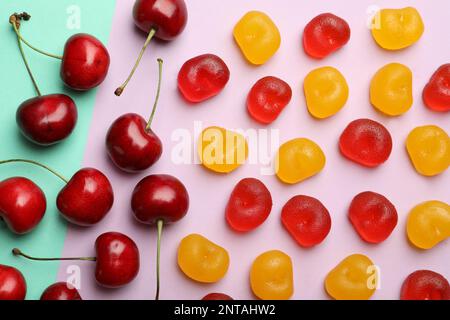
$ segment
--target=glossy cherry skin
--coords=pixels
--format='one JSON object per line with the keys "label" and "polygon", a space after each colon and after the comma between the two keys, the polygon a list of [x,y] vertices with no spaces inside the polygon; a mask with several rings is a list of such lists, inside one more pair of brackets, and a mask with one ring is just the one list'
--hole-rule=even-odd
{"label": "glossy cherry skin", "polygon": [[65,282],[58,282],[48,287],[43,293],[40,298],[40,300],[82,300],[82,299],[77,289]]}
{"label": "glossy cherry skin", "polygon": [[0,182],[0,216],[12,232],[19,234],[24,234],[30,232],[37,226],[44,216],[46,209],[46,199],[43,192],[35,183],[28,179],[23,177],[13,177]]}
{"label": "glossy cherry skin", "polygon": [[136,0],[133,9],[133,17],[137,27],[147,33],[152,29],[156,30],[155,36],[160,39],[168,41],[172,40],[178,36],[184,29],[186,25],[188,17],[187,9],[184,0]]}
{"label": "glossy cherry skin", "polygon": [[401,289],[400,300],[450,300],[450,286],[448,280],[440,274],[429,270],[417,270],[409,275],[404,281]]}
{"label": "glossy cherry skin", "polygon": [[156,224],[158,220],[162,220],[166,224],[173,223],[183,218],[187,213],[189,205],[189,195],[184,185],[175,177],[168,175],[151,175],[142,179],[136,186],[132,195],[131,205],[134,216],[139,222],[152,225]]}
{"label": "glossy cherry skin", "polygon": [[22,103],[17,110],[16,115],[16,121],[23,135],[31,141],[37,144],[46,146],[54,144],[63,140],[69,136],[76,126],[78,114],[76,104],[69,96],[62,94],[52,94],[50,95],[38,96],[27,100]]}
{"label": "glossy cherry skin", "polygon": [[202,300],[220,300],[224,301],[229,300],[234,300],[233,298],[228,295],[221,293],[210,293],[203,297]]}
{"label": "glossy cherry skin", "polygon": [[117,288],[125,285],[131,282],[138,274],[140,266],[140,257],[138,248],[133,240],[126,235],[116,232],[108,232],[99,236],[95,243],[97,261],[96,265],[95,274],[96,281],[102,286],[110,288]]}
{"label": "glossy cherry skin", "polygon": [[111,209],[114,201],[114,196],[111,184],[107,177],[97,169],[89,168],[83,168],[75,173],[63,189],[59,193],[57,197],[57,206],[62,216],[70,222],[82,226],[91,226],[101,221]]}
{"label": "glossy cherry skin", "polygon": [[224,61],[218,56],[211,54],[203,54],[186,61],[181,68],[178,75],[178,87],[183,96],[190,102],[201,102],[213,97],[221,92],[229,80],[230,76],[230,72]]}
{"label": "glossy cherry skin", "polygon": [[251,89],[247,97],[247,109],[252,118],[261,123],[265,124],[269,124],[276,120],[285,107],[290,102],[292,95],[291,87],[284,81],[276,77],[268,76],[257,81]]}
{"label": "glossy cherry skin", "polygon": [[423,100],[426,106],[430,109],[434,111],[442,112],[446,112],[450,111],[450,62],[449,64],[445,64],[439,67],[433,75],[425,87],[423,91]]}
{"label": "glossy cherry skin", "polygon": [[281,216],[282,223],[287,230],[296,241],[300,245],[304,247],[310,247],[320,244],[327,236],[331,228],[331,218],[327,209],[318,199],[303,195],[299,195],[292,198],[283,206]]}
{"label": "glossy cherry skin", "polygon": [[361,165],[368,167],[376,167],[388,160],[392,150],[392,139],[388,130],[381,124],[375,121],[368,119],[359,119],[353,121],[348,125],[340,136],[339,146],[342,154],[349,159]]}
{"label": "glossy cherry skin", "polygon": [[225,212],[226,219],[231,228],[237,231],[244,232],[250,231],[258,227],[266,220],[270,213],[272,208],[272,198],[270,192],[264,184],[260,180],[253,178],[245,178],[240,181],[233,190],[230,196]]}
{"label": "glossy cherry skin", "polygon": [[352,224],[362,239],[370,243],[380,243],[387,239],[397,225],[398,215],[395,207],[387,198],[380,194],[368,191],[369,192],[362,192],[354,197],[350,205],[348,215]]}
{"label": "glossy cherry skin", "polygon": [[0,264],[0,300],[24,300],[26,295],[27,289],[26,282],[21,272],[13,267]]}
{"label": "glossy cherry skin", "polygon": [[303,35],[303,44],[305,52],[310,56],[317,59],[321,59],[324,58],[335,51],[339,49],[349,41],[351,32],[348,24],[346,21],[339,17],[330,13],[325,13],[317,16],[310,21],[305,27]]}
{"label": "glossy cherry skin", "polygon": [[147,169],[157,162],[161,156],[162,152],[162,143],[158,136],[150,129],[146,130],[147,122],[139,114],[129,113],[121,116],[113,122],[107,133],[106,140],[106,147],[108,155],[116,166],[122,170],[128,172],[138,172]]}
{"label": "glossy cherry skin", "polygon": [[60,76],[65,84],[72,89],[83,91],[91,89],[97,86],[103,82],[107,75],[110,63],[110,57],[108,51],[100,41],[92,35],[80,33],[72,36],[66,42],[61,65]]}

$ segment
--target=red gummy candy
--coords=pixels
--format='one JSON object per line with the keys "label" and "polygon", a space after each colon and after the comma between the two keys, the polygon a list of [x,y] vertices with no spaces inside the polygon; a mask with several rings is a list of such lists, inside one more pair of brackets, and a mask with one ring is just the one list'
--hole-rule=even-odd
{"label": "red gummy candy", "polygon": [[448,281],[441,274],[428,270],[419,270],[410,274],[404,281],[401,289],[400,300],[450,300],[450,286]]}
{"label": "red gummy candy", "polygon": [[228,82],[230,76],[230,72],[224,61],[218,56],[211,54],[205,54],[193,58],[185,62],[181,68],[178,75],[178,87],[180,91],[187,100],[191,102],[201,102],[219,94]]}
{"label": "red gummy candy", "polygon": [[275,120],[290,101],[292,96],[292,91],[289,85],[284,81],[276,77],[268,76],[257,81],[251,89],[247,98],[247,108],[250,115],[256,120],[264,124],[269,124]]}
{"label": "red gummy candy", "polygon": [[330,13],[325,13],[317,16],[310,21],[305,27],[303,35],[303,44],[305,52],[310,56],[314,58],[321,59],[325,57],[344,46],[349,41],[351,32],[348,24],[346,21],[339,17]]}
{"label": "red gummy candy", "polygon": [[343,132],[340,138],[339,146],[343,155],[349,159],[355,162],[368,167],[375,167],[385,162],[389,157],[392,150],[392,139],[390,134],[386,128],[381,124],[375,121],[368,119],[359,119],[350,123]]}
{"label": "red gummy candy", "polygon": [[423,99],[426,106],[430,109],[436,111],[443,112],[450,111],[450,64],[445,64],[438,68],[438,69],[432,76],[430,80],[424,89],[423,94]]}
{"label": "red gummy candy", "polygon": [[253,230],[264,222],[270,213],[272,206],[272,200],[270,192],[262,182],[254,178],[244,178],[237,184],[232,192],[226,208],[226,219],[228,223],[234,230],[242,232]]}
{"label": "red gummy candy", "polygon": [[221,293],[210,293],[203,297],[202,300],[223,300],[221,301],[230,300],[234,300],[233,298],[228,295]]}
{"label": "red gummy candy", "polygon": [[312,247],[322,242],[328,234],[331,228],[331,218],[328,211],[320,201],[312,197],[302,195],[298,195],[290,199],[284,206],[282,210],[281,217],[283,225],[295,240],[303,247]]}
{"label": "red gummy candy", "polygon": [[355,196],[350,204],[349,213],[349,218],[355,229],[362,239],[370,243],[379,243],[387,239],[397,225],[398,217],[396,209],[392,203],[387,198],[380,194],[368,191],[369,192],[363,192]]}

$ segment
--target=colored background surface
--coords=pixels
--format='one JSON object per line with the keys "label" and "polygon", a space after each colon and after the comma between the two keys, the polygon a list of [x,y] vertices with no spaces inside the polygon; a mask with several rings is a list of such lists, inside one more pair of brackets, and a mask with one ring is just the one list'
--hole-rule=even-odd
{"label": "colored background surface", "polygon": [[[449,187],[450,172],[431,179],[419,176],[411,166],[404,148],[404,141],[410,130],[419,125],[436,124],[449,131],[449,117],[427,111],[421,100],[421,90],[436,68],[450,59],[450,43],[445,41],[450,3],[446,1],[338,1],[260,0],[243,1],[187,0],[189,15],[188,27],[180,38],[170,43],[152,43],[132,81],[121,98],[114,97],[113,91],[125,78],[145,38],[144,34],[135,28],[131,18],[132,0],[120,0],[116,5],[108,48],[112,59],[109,76],[98,91],[89,130],[89,120],[81,121],[77,132],[52,155],[35,148],[12,149],[24,142],[16,135],[10,151],[1,152],[2,157],[19,155],[36,158],[40,153],[46,162],[59,168],[73,159],[74,145],[88,136],[83,162],[83,166],[94,166],[104,171],[111,179],[115,193],[115,205],[103,222],[89,230],[69,226],[63,249],[65,255],[92,255],[95,238],[104,231],[120,231],[132,236],[141,250],[141,271],[137,279],[128,286],[118,290],[101,289],[93,279],[94,265],[90,263],[77,263],[81,270],[81,293],[84,299],[153,299],[155,283],[156,229],[137,224],[132,217],[129,203],[132,190],[140,179],[149,173],[169,173],[181,179],[190,192],[191,204],[188,217],[164,230],[162,256],[162,298],[197,299],[212,291],[226,292],[237,299],[253,298],[249,285],[248,272],[255,257],[266,250],[279,249],[291,255],[294,265],[295,299],[315,299],[328,298],[323,289],[324,276],[341,260],[351,253],[365,253],[381,268],[381,287],[373,298],[397,299],[402,281],[412,271],[423,268],[432,269],[450,278],[450,245],[448,241],[429,251],[419,251],[409,245],[405,235],[405,224],[408,211],[419,202],[434,199],[450,202]],[[176,165],[171,160],[172,148],[177,144],[172,139],[173,130],[184,128],[191,132],[192,147],[198,133],[193,133],[194,121],[202,121],[203,126],[218,125],[229,128],[263,128],[248,117],[245,108],[246,94],[255,81],[266,75],[280,76],[292,86],[294,94],[290,104],[271,128],[280,129],[280,142],[299,137],[307,137],[317,142],[327,155],[327,166],[320,175],[295,186],[282,185],[275,176],[260,176],[260,166],[247,164],[229,175],[219,176],[206,171],[199,165]],[[146,117],[150,111],[156,86],[157,57],[165,58],[164,80],[159,107],[152,127],[163,141],[165,149],[161,160],[147,172],[136,175],[123,174],[114,168],[104,152],[104,137],[111,122],[125,112],[137,112]],[[394,140],[394,150],[388,162],[376,170],[364,169],[342,158],[337,147],[338,136],[349,122],[359,117],[367,117],[381,122],[390,130]],[[368,10],[373,4],[382,7],[415,6],[421,13],[427,29],[419,43],[402,52],[385,52],[376,46],[366,26]],[[225,60],[231,71],[231,80],[220,96],[200,105],[190,106],[179,96],[176,86],[177,71],[185,60],[206,52],[218,54]],[[322,245],[308,250],[298,247],[281,225],[279,217],[281,208],[287,200],[297,194],[307,194],[319,198],[330,211],[333,221],[332,231]],[[271,216],[260,228],[249,234],[241,235],[230,230],[224,220],[224,208],[231,190],[240,179],[249,176],[257,177],[264,181],[272,193],[274,204]],[[177,268],[176,252],[179,241],[189,233],[199,233],[226,248],[230,252],[231,264],[227,276],[217,284],[201,285],[188,280]],[[399,215],[399,224],[387,241],[375,246],[362,243],[345,216],[348,206],[354,195],[366,189],[382,193],[396,205]],[[400,62],[410,66],[414,75],[414,107],[400,118],[387,118],[377,113],[369,104],[368,88],[372,75],[382,66],[390,62]],[[264,66],[254,67],[246,63],[232,38],[232,28],[243,14],[254,9],[268,13],[279,27],[283,43],[277,54]],[[350,97],[345,108],[334,117],[323,121],[313,120],[307,112],[302,91],[302,79],[312,69],[326,65],[337,67],[345,76],[350,88]],[[332,12],[346,19],[352,30],[352,39],[344,49],[322,61],[311,60],[302,52],[300,39],[305,23],[321,12]],[[64,228],[64,222],[52,227],[42,226],[27,239],[41,240],[48,236],[50,245],[61,247],[63,234],[57,240],[53,235]],[[1,119],[10,119],[15,106],[23,99],[23,81],[18,79],[8,94],[8,114],[2,109]],[[41,174],[46,187],[58,188],[59,181],[28,167],[20,166],[0,170],[2,178],[10,175],[11,170],[25,174]],[[83,19],[83,29],[93,33],[99,27],[99,35],[109,30],[108,22]],[[34,253],[58,252],[47,243],[29,242],[23,247]],[[57,69],[52,71],[36,64],[36,74],[47,74],[58,89]],[[2,131],[2,137],[10,137],[16,128],[12,120]],[[70,263],[62,263],[57,278],[65,281]],[[94,15],[99,4],[90,3],[83,12]],[[56,50],[53,38],[41,42],[43,47]],[[7,258],[7,262],[22,267],[31,265]],[[8,237],[6,251],[18,240]],[[76,162],[73,167],[62,170],[67,176],[78,166]],[[102,0],[102,9],[114,10],[112,1],[107,7]],[[32,290],[42,289],[33,279]],[[95,22],[95,27],[88,28],[88,21]],[[3,251],[0,255],[1,262],[7,255]],[[8,33],[9,44],[15,39]],[[0,52],[10,59],[13,54]],[[27,97],[33,94],[29,85]],[[49,199],[54,199],[54,194],[47,193]],[[33,262],[32,267],[38,272],[37,264]],[[46,220],[54,210],[49,210]]]}
{"label": "colored background surface", "polygon": [[[0,159],[17,157],[33,159],[49,165],[68,178],[80,167],[84,152],[96,94],[96,90],[86,93],[79,94],[65,88],[59,78],[59,61],[39,55],[25,47],[25,51],[31,67],[43,94],[60,93],[69,94],[76,102],[78,109],[78,124],[72,135],[63,143],[46,148],[37,147],[24,139],[20,133],[15,121],[15,112],[20,103],[35,96],[35,92],[22,61],[17,45],[17,39],[8,20],[11,13],[27,11],[32,16],[31,20],[22,24],[22,35],[33,44],[43,49],[56,54],[62,54],[65,41],[70,35],[79,32],[89,32],[105,42],[108,40],[115,1],[111,0],[94,1],[84,0],[75,1],[77,7],[81,9],[81,28],[76,30],[68,28],[67,21],[70,15],[67,10],[73,8],[74,1],[32,0],[34,1],[0,1],[0,18],[0,132],[1,142]],[[17,175],[26,176],[38,184],[47,196],[47,210],[44,219],[35,231],[25,236],[13,236],[6,228],[4,224],[0,222],[0,263],[17,266],[24,274],[28,283],[27,298],[32,299],[38,298],[44,289],[56,279],[59,263],[31,263],[12,257],[10,250],[15,246],[39,255],[60,255],[62,250],[66,233],[66,223],[59,216],[55,203],[56,194],[62,187],[61,181],[44,170],[25,164],[8,164],[0,167],[0,180]]]}

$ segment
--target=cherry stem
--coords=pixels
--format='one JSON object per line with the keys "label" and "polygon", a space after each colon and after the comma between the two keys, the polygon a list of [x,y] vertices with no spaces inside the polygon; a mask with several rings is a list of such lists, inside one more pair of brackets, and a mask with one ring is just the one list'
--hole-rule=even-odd
{"label": "cherry stem", "polygon": [[16,23],[17,19],[17,17],[13,15],[12,17],[11,15],[10,21],[17,35],[17,37],[18,45],[21,56],[34,87],[38,96],[41,96],[41,93],[32,72],[24,52],[22,44],[20,38],[20,34]]}
{"label": "cherry stem", "polygon": [[45,169],[53,174],[59,178],[67,184],[68,182],[68,180],[63,176],[58,173],[54,170],[47,166],[36,161],[24,159],[9,159],[7,160],[0,160],[0,166],[1,164],[12,163],[18,163],[16,162],[29,163],[38,166]]}
{"label": "cherry stem", "polygon": [[156,275],[157,283],[155,300],[159,300],[160,286],[160,255],[161,241],[162,233],[164,222],[163,220],[158,220],[157,223],[157,259],[156,264],[157,262],[156,269]]}
{"label": "cherry stem", "polygon": [[[52,54],[37,48],[29,43],[28,41],[23,38],[18,29],[17,26],[14,29],[18,38],[26,45],[33,50],[37,52],[46,56],[61,60],[62,60],[63,57],[58,55]],[[20,21],[20,15],[15,14],[16,20],[19,19]],[[24,13],[21,15],[26,14],[28,18],[28,21],[31,16],[27,15],[29,14]],[[15,25],[17,24],[11,22],[11,18],[10,21],[13,25]]]}
{"label": "cherry stem", "polygon": [[115,90],[115,94],[116,96],[120,96],[122,94],[135,72],[138,67],[140,62],[147,47],[154,35],[155,35],[156,31],[153,27],[149,32],[148,36],[142,48],[133,68],[132,69],[128,77],[122,85]]}
{"label": "cherry stem", "polygon": [[146,126],[146,131],[149,131],[153,120],[158,103],[160,95],[161,86],[162,80],[162,72],[163,60],[160,58],[157,59],[157,60],[159,67],[159,75],[157,89],[155,100],[153,106],[152,111]]}
{"label": "cherry stem", "polygon": [[27,259],[35,261],[70,261],[74,260],[87,261],[97,261],[96,257],[81,257],[61,258],[39,258],[30,256],[24,253],[19,249],[15,247],[12,251],[13,255],[17,256],[21,256]]}

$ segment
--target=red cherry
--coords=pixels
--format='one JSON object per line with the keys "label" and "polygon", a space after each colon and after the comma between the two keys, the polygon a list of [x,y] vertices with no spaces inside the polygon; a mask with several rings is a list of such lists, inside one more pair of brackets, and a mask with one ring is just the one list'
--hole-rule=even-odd
{"label": "red cherry", "polygon": [[112,288],[115,288],[123,286],[131,282],[137,275],[139,271],[140,262],[139,251],[134,241],[126,235],[116,232],[108,232],[99,236],[95,242],[95,246],[97,254],[97,261],[95,275],[97,282],[101,285]]}
{"label": "red cherry", "polygon": [[272,198],[270,192],[264,184],[260,180],[253,178],[244,178],[235,187],[232,192],[227,205],[225,215],[228,223],[235,231],[245,232],[253,230],[262,224],[268,217],[272,208]]}
{"label": "red cherry", "polygon": [[331,228],[331,218],[327,209],[320,201],[312,197],[302,195],[298,195],[290,199],[283,207],[281,215],[281,219],[284,226],[298,244],[304,247],[312,247],[322,242],[328,234]]}
{"label": "red cherry", "polygon": [[362,239],[370,243],[380,243],[387,239],[397,225],[398,217],[395,206],[386,198],[380,194],[373,192],[362,192],[354,197],[350,205],[349,212],[349,218],[355,229]]}
{"label": "red cherry", "polygon": [[423,94],[423,99],[426,106],[430,109],[434,111],[445,112],[450,111],[450,64],[444,64],[437,69],[424,89]]}
{"label": "red cherry", "polygon": [[409,275],[404,281],[401,289],[400,300],[450,300],[450,286],[448,281],[441,274],[428,270],[417,270]]}
{"label": "red cherry", "polygon": [[158,233],[157,244],[157,277],[156,300],[159,300],[160,282],[159,272],[160,260],[160,251],[162,231],[164,224],[170,224],[176,222],[184,217],[188,211],[189,203],[189,195],[183,183],[176,178],[169,175],[160,174],[158,175],[151,175],[144,178],[137,184],[133,192],[131,202],[131,206],[134,216],[139,222],[150,225],[156,225]]}
{"label": "red cherry", "polygon": [[0,264],[0,300],[25,300],[27,288],[25,279],[20,271],[13,267]]}
{"label": "red cherry", "polygon": [[77,289],[69,284],[65,282],[58,282],[48,287],[43,293],[40,298],[40,300],[82,300]]}
{"label": "red cherry", "polygon": [[63,81],[67,86],[75,90],[88,90],[97,86],[103,82],[107,75],[110,63],[110,57],[108,51],[100,41],[92,35],[80,33],[72,36],[66,41],[64,52],[62,59],[60,74]]}
{"label": "red cherry", "polygon": [[114,196],[111,184],[107,177],[99,170],[92,168],[83,168],[75,173],[65,186],[59,193],[57,197],[57,206],[63,217],[72,223],[83,226],[91,226],[101,221],[111,209],[114,201]]}
{"label": "red cherry", "polygon": [[314,58],[321,59],[325,57],[344,46],[349,41],[351,32],[348,23],[340,17],[330,13],[325,13],[317,16],[310,21],[305,27],[303,35],[303,44],[305,52],[310,56]]}
{"label": "red cherry", "polygon": [[388,130],[381,124],[375,121],[368,119],[360,119],[352,122],[348,125],[341,135],[339,144],[342,154],[349,159],[364,166],[371,167],[375,167],[380,165],[388,159],[392,150],[392,139]]}
{"label": "red cherry", "polygon": [[163,63],[162,59],[158,59],[159,73],[158,85],[156,95],[151,114],[147,122],[139,115],[132,113],[125,114],[115,120],[108,130],[106,138],[106,147],[108,155],[116,166],[122,170],[128,172],[138,172],[147,169],[157,162],[161,156],[162,152],[162,144],[160,138],[151,130],[151,125],[159,99],[162,77],[162,67]]}
{"label": "red cherry", "polygon": [[66,42],[63,56],[52,54],[36,48],[23,38],[19,30],[22,20],[28,21],[32,16],[24,12],[24,13],[11,15],[10,22],[15,31],[19,41],[19,47],[29,73],[36,87],[36,85],[23,53],[22,42],[35,51],[46,56],[61,60],[61,64],[60,75],[63,82],[69,87],[75,90],[83,91],[94,88],[103,82],[108,72],[110,61],[109,53],[105,47],[98,39],[91,35],[82,33],[71,36]]}
{"label": "red cherry", "polygon": [[95,243],[96,257],[53,258],[37,258],[28,255],[16,248],[11,251],[16,256],[21,256],[30,260],[41,261],[47,261],[76,260],[96,262],[95,275],[96,280],[99,285],[109,288],[117,288],[126,285],[135,279],[139,271],[140,265],[140,257],[138,248],[133,240],[124,234],[116,232],[109,232],[101,234],[97,239]]}
{"label": "red cherry", "polygon": [[223,293],[210,293],[203,297],[202,300],[220,300],[224,301],[229,300],[234,300],[233,298],[228,295],[227,295]]}
{"label": "red cherry", "polygon": [[52,94],[50,95],[38,96],[25,101],[20,105],[16,113],[16,120],[19,127],[24,136],[34,143],[42,145],[50,145],[61,141],[68,137],[74,129],[77,122],[77,109],[74,101],[69,96],[62,94]]}
{"label": "red cherry", "polygon": [[268,76],[257,81],[251,89],[247,98],[247,108],[249,113],[255,120],[265,124],[269,124],[276,120],[279,115],[290,101],[292,96],[292,91],[289,85],[284,81],[276,77]]}
{"label": "red cherry", "polygon": [[187,100],[191,102],[201,102],[213,97],[221,92],[229,80],[230,72],[224,61],[218,56],[211,54],[203,54],[186,61],[181,68],[178,74],[178,88],[185,98]]}
{"label": "red cherry", "polygon": [[137,27],[148,34],[147,38],[133,67],[128,77],[122,85],[115,90],[115,94],[119,96],[121,95],[137,68],[148,45],[154,36],[162,40],[169,41],[175,39],[184,29],[186,25],[188,16],[186,5],[184,0],[136,0],[133,10],[133,15],[134,21]]}
{"label": "red cherry", "polygon": [[146,130],[147,122],[140,115],[133,113],[129,113],[121,116],[113,122],[108,131],[106,138],[106,146],[109,157],[118,168],[127,172],[136,172],[144,170],[150,167],[159,160],[162,153],[162,144],[159,138],[150,128]]}
{"label": "red cherry", "polygon": [[168,175],[151,175],[142,179],[136,186],[132,195],[131,205],[135,218],[140,222],[145,224],[156,225],[157,221],[161,220],[166,224],[170,224],[176,222],[184,217],[187,212],[189,204],[189,197],[185,186],[175,177]]}
{"label": "red cherry", "polygon": [[144,32],[148,33],[153,29],[157,38],[168,41],[177,37],[184,29],[186,25],[188,16],[186,5],[184,0],[136,0],[133,9],[133,16],[136,26]]}
{"label": "red cherry", "polygon": [[5,222],[11,231],[18,234],[24,234],[30,232],[37,226],[44,216],[46,209],[46,199],[44,194],[38,186],[29,179],[21,177],[13,177],[0,182],[0,216]]}

